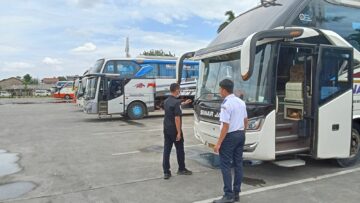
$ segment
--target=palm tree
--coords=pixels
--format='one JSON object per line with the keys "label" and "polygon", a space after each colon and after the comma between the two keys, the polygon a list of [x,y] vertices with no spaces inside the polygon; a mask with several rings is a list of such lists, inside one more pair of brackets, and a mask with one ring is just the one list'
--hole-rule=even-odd
{"label": "palm tree", "polygon": [[220,25],[217,31],[217,33],[219,33],[229,24],[235,19],[235,14],[234,12],[230,10],[231,11],[227,11],[225,14],[226,17],[227,15],[227,20]]}

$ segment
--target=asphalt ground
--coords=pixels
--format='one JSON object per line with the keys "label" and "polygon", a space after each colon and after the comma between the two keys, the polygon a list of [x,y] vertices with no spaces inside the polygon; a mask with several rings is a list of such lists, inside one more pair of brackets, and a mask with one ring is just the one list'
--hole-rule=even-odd
{"label": "asphalt ground", "polygon": [[[32,99],[28,102],[23,102],[19,99],[0,102],[0,153],[16,154],[18,158],[16,162],[20,168],[18,172],[0,176],[0,202],[45,202],[104,202],[115,203],[140,202],[144,203],[195,202],[209,202],[222,195],[222,183],[221,172],[211,161],[214,157],[209,149],[198,142],[193,135],[193,117],[189,115],[183,117],[183,129],[185,138],[186,166],[195,173],[191,176],[176,176],[177,165],[175,150],[173,150],[171,164],[174,176],[169,180],[162,180],[162,148],[163,144],[162,123],[162,116],[158,115],[136,121],[130,121],[117,116],[98,119],[96,115],[86,115],[72,103],[54,102],[48,99]],[[350,168],[339,168],[330,160],[318,160],[306,159],[306,166],[291,168],[282,168],[269,163],[265,163],[253,166],[249,165],[245,166],[241,202],[360,202],[360,164]],[[29,189],[22,185],[16,187],[8,184],[25,183],[34,185]],[[0,158],[0,165],[6,162]]]}

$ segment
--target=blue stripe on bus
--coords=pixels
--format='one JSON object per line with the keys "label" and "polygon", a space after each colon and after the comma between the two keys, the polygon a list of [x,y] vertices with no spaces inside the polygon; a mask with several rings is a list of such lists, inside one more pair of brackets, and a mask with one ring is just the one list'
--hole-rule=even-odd
{"label": "blue stripe on bus", "polygon": [[[176,64],[176,61],[175,60],[171,61],[173,60],[139,60],[141,61],[137,60],[131,60],[134,62],[138,64]],[[184,61],[184,65],[199,65],[199,62],[191,61]]]}

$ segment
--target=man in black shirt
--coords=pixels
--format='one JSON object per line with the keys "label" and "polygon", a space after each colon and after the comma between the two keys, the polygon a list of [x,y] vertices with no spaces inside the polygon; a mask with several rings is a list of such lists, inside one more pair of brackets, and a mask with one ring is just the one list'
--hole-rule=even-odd
{"label": "man in black shirt", "polygon": [[164,142],[163,161],[163,165],[164,179],[168,179],[171,177],[170,164],[170,155],[172,148],[173,144],[175,144],[177,156],[177,159],[179,167],[177,173],[180,175],[190,175],[193,173],[187,169],[186,170],[185,164],[184,141],[183,134],[181,129],[182,121],[182,115],[181,104],[187,104],[191,103],[191,100],[187,100],[183,103],[177,98],[180,93],[180,87],[178,83],[174,83],[170,85],[170,89],[171,95],[165,100],[164,105],[165,112],[164,121]]}

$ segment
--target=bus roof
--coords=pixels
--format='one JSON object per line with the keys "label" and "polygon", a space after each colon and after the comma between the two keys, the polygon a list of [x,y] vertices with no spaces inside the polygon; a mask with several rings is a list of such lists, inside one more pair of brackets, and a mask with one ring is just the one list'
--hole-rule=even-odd
{"label": "bus roof", "polygon": [[289,18],[293,13],[295,9],[300,7],[303,8],[309,0],[300,1],[298,0],[269,0],[263,2],[267,2],[269,3],[262,4],[241,14],[224,29],[218,35],[208,46],[208,47],[200,50],[195,53],[195,56],[205,55],[205,54],[218,51],[232,48],[240,46],[244,42],[245,38],[256,32],[276,28],[274,27],[284,26]]}
{"label": "bus roof", "polygon": [[[195,58],[202,58],[211,53],[211,55],[216,54],[221,51],[232,52],[240,49],[243,42],[247,37],[257,32],[276,28],[293,27],[296,19],[299,18],[302,13],[307,6],[317,4],[314,19],[325,17],[319,15],[325,15],[323,9],[325,8],[324,4],[330,4],[341,7],[349,7],[357,9],[360,8],[360,0],[261,0],[261,4],[252,9],[241,14],[222,31],[219,34],[206,48],[199,50],[195,53]],[[309,25],[311,26],[303,25],[306,27],[312,27],[330,30],[336,30],[336,27],[327,27],[325,28],[320,25]],[[344,37],[344,33],[338,33],[343,37]]]}

